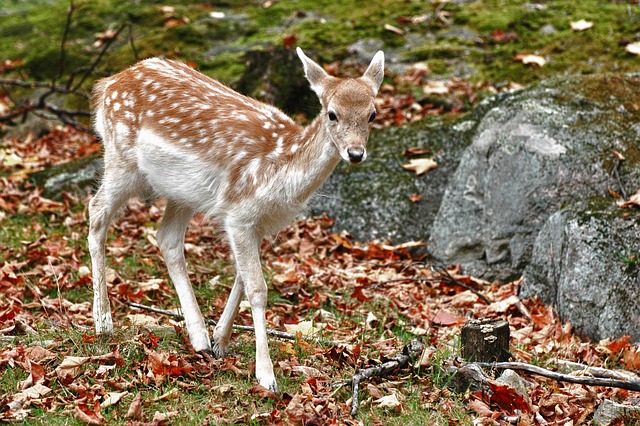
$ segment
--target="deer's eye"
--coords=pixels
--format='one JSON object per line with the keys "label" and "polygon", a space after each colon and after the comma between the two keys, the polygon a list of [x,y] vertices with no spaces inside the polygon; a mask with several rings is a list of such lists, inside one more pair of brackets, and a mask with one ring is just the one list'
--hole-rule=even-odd
{"label": "deer's eye", "polygon": [[376,116],[376,112],[374,111],[370,114],[369,121],[371,124],[374,120]]}
{"label": "deer's eye", "polygon": [[337,117],[335,113],[336,112],[330,111],[328,113],[329,120],[332,121],[337,121]]}

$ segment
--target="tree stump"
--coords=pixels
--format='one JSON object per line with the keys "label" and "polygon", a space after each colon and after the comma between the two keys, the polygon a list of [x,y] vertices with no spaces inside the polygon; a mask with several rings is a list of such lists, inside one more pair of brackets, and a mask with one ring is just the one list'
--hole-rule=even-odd
{"label": "tree stump", "polygon": [[463,326],[461,334],[461,353],[463,358],[470,362],[499,362],[508,361],[509,357],[509,346],[510,336],[509,325],[507,321],[503,320],[483,319],[485,320],[470,320]]}

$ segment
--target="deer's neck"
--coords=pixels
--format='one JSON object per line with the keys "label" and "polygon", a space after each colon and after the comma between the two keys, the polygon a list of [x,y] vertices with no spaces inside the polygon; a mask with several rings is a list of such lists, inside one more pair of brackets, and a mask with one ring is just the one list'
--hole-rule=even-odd
{"label": "deer's neck", "polygon": [[319,116],[315,120],[292,138],[292,146],[298,146],[296,152],[292,153],[287,171],[290,177],[286,182],[288,195],[290,199],[299,203],[305,203],[314,192],[325,182],[340,160],[339,154]]}

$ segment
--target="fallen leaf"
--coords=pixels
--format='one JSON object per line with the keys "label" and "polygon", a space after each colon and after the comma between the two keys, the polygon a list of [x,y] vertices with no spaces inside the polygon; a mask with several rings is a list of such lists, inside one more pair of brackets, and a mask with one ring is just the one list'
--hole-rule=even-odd
{"label": "fallen leaf", "polygon": [[135,396],[130,405],[128,409],[126,414],[126,418],[129,419],[137,420],[141,418],[142,404],[141,394],[139,391]]}
{"label": "fallen leaf", "polygon": [[423,92],[427,95],[444,95],[449,94],[449,88],[445,82],[441,80],[436,80],[432,81],[428,81],[422,88]]}
{"label": "fallen leaf", "polygon": [[254,385],[249,391],[250,394],[258,397],[262,399],[271,399],[278,402],[278,398],[276,394],[272,391],[259,384]]}
{"label": "fallen leaf", "polygon": [[501,29],[497,29],[491,34],[491,38],[494,42],[499,43],[507,43],[516,40],[518,37],[517,33],[511,31],[505,32]]}
{"label": "fallen leaf", "polygon": [[461,325],[465,323],[465,318],[460,316],[455,315],[445,309],[441,309],[431,318],[431,322],[435,324],[446,326],[457,325]]}
{"label": "fallen leaf", "polygon": [[299,333],[303,336],[313,336],[317,334],[324,328],[325,328],[325,324],[319,324],[314,325],[313,321],[302,321],[297,324],[284,324],[285,328],[288,333],[295,334]]}
{"label": "fallen leaf", "polygon": [[324,375],[321,371],[315,368],[306,366],[302,366],[298,365],[299,366],[293,366],[291,367],[291,371],[301,373],[305,378],[318,377],[323,377]]}
{"label": "fallen leaf", "polygon": [[82,366],[86,363],[90,361],[91,357],[66,356],[58,367],[56,367],[55,372],[57,376],[63,383],[67,383],[75,378],[82,370]]}
{"label": "fallen leaf", "polygon": [[626,51],[631,54],[638,56],[640,56],[640,41],[636,41],[628,44],[625,47],[625,51]]}
{"label": "fallen leaf", "polygon": [[413,147],[403,150],[403,155],[407,157],[410,157],[420,155],[430,154],[432,152],[430,149],[419,147]]}
{"label": "fallen leaf", "polygon": [[491,417],[493,414],[493,412],[486,403],[480,400],[475,399],[468,402],[468,408],[476,412],[479,416],[484,417]]}
{"label": "fallen leaf", "polygon": [[380,390],[374,385],[370,383],[367,383],[367,389],[369,393],[372,398],[379,399],[383,398],[383,396]]}
{"label": "fallen leaf", "polygon": [[296,45],[297,41],[297,38],[295,34],[290,34],[283,37],[283,44],[285,48],[290,48],[295,45]]}
{"label": "fallen leaf", "polygon": [[164,401],[173,399],[177,399],[179,395],[179,389],[177,388],[173,388],[167,392],[157,397],[152,400],[153,402]]}
{"label": "fallen leaf", "polygon": [[402,412],[402,402],[398,399],[397,392],[394,388],[393,391],[390,395],[384,396],[375,400],[374,399],[374,403],[381,407],[390,409],[398,412]]}
{"label": "fallen leaf", "polygon": [[612,151],[612,152],[615,158],[616,158],[621,161],[625,161],[625,158],[623,154],[615,150]]}
{"label": "fallen leaf", "polygon": [[570,22],[570,26],[573,31],[583,31],[593,27],[594,23],[583,19],[574,22]]}
{"label": "fallen leaf", "polygon": [[417,175],[421,175],[433,169],[437,168],[438,164],[431,158],[422,158],[420,159],[411,159],[409,164],[404,164],[401,166],[407,170],[414,171]]}
{"label": "fallen leaf", "polygon": [[519,54],[513,57],[514,60],[519,61],[526,65],[530,64],[535,65],[541,67],[545,65],[547,61],[544,57],[538,55],[532,54]]}
{"label": "fallen leaf", "polygon": [[129,393],[130,392],[124,391],[122,392],[108,392],[101,404],[100,403],[101,408],[105,408],[118,403],[123,397]]}
{"label": "fallen leaf", "polygon": [[79,403],[75,408],[73,412],[74,417],[79,420],[86,424],[93,425],[100,425],[104,421],[104,417],[100,414],[100,407],[101,406],[97,405],[97,409],[91,410],[86,403]]}
{"label": "fallen leaf", "polygon": [[634,195],[630,196],[627,200],[619,201],[617,203],[618,207],[627,208],[633,207],[636,206],[636,207],[640,206],[640,188]]}
{"label": "fallen leaf", "polygon": [[14,396],[14,399],[23,399],[27,398],[32,399],[38,399],[52,391],[51,389],[44,385],[40,383],[36,383],[36,384],[30,387],[23,390]]}
{"label": "fallen leaf", "polygon": [[531,408],[523,396],[518,393],[514,388],[508,385],[495,382],[496,381],[489,381],[489,385],[492,392],[490,399],[491,402],[496,404],[503,410],[512,415],[517,410],[524,412],[530,412]]}

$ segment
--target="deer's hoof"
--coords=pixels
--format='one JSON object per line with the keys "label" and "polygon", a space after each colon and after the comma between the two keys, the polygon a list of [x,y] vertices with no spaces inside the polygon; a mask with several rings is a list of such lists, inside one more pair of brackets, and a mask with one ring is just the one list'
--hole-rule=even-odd
{"label": "deer's hoof", "polygon": [[220,359],[225,358],[227,353],[227,347],[220,344],[215,339],[212,343],[212,350],[211,350],[213,358]]}

